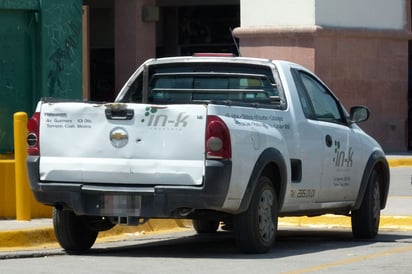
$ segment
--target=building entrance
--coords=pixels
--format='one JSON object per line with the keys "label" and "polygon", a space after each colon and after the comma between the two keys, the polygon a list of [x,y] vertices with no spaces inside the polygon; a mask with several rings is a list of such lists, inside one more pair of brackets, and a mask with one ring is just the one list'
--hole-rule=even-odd
{"label": "building entrance", "polygon": [[231,34],[231,30],[240,25],[240,4],[235,5],[197,6],[160,7],[160,16],[157,28],[157,57],[192,55],[197,52],[233,53],[238,56],[237,47]]}
{"label": "building entrance", "polygon": [[[158,0],[155,6],[150,6],[151,11],[158,10],[159,14],[148,21],[143,20],[143,24],[156,24],[156,56],[149,57],[161,57],[191,55],[197,52],[231,53],[238,55],[237,48],[230,30],[240,26],[240,0],[211,0],[207,1],[195,0],[190,1],[178,0]],[[83,4],[89,7],[89,51],[88,55],[90,59],[90,99],[97,101],[112,101],[119,91],[115,87],[116,79],[119,75],[118,71],[122,64],[116,64],[116,50],[115,45],[127,42],[117,40],[115,24],[116,20],[116,8],[121,8],[121,3],[114,6],[114,0],[83,0]],[[141,49],[146,45],[145,41],[146,37],[130,33],[138,38],[136,43],[142,45]],[[130,59],[137,54],[130,52]],[[121,75],[126,80],[129,75]]]}

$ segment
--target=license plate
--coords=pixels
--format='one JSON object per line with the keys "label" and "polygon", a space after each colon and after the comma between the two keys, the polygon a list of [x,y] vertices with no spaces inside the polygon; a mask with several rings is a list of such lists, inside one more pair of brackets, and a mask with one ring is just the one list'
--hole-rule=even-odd
{"label": "license plate", "polygon": [[100,202],[100,214],[103,216],[140,216],[141,202],[141,196],[133,195],[132,196],[128,195],[108,194],[104,194],[106,195],[102,195]]}

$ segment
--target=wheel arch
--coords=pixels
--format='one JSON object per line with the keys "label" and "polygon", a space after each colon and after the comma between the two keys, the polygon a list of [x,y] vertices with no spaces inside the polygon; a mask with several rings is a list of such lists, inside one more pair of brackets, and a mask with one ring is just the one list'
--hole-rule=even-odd
{"label": "wheel arch", "polygon": [[381,203],[380,208],[384,209],[386,205],[389,190],[390,178],[389,166],[386,157],[382,151],[376,151],[371,154],[365,167],[360,186],[358,195],[353,210],[356,210],[360,208],[363,199],[365,194],[369,178],[374,169],[377,171],[379,175],[380,199]]}
{"label": "wheel arch", "polygon": [[274,189],[277,195],[278,209],[279,211],[283,204],[286,190],[287,178],[287,165],[285,160],[281,152],[275,148],[268,148],[263,151],[256,162],[248,182],[248,184],[240,206],[239,211],[240,212],[247,210],[251,202],[252,197],[258,181],[259,176],[264,175],[271,179]]}

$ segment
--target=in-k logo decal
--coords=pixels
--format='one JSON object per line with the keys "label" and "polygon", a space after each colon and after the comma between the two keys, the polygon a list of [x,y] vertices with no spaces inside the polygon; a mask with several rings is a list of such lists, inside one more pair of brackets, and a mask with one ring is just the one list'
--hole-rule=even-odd
{"label": "in-k logo decal", "polygon": [[346,152],[342,150],[341,149],[340,145],[340,141],[335,141],[334,143],[335,149],[333,161],[334,162],[336,167],[352,167],[353,162],[352,160],[353,156],[353,152],[352,147],[349,147],[348,151]]}
{"label": "in-k logo decal", "polygon": [[147,120],[147,126],[151,127],[164,128],[178,128],[187,127],[189,115],[184,112],[179,112],[176,117],[171,117],[168,115],[159,113],[158,110],[166,109],[168,107],[158,106],[145,107],[145,111],[144,115],[148,119],[144,118],[140,120],[144,124]]}
{"label": "in-k logo decal", "polygon": [[[168,107],[157,107],[151,106],[153,107],[146,107],[145,110],[144,116],[147,117],[151,115],[152,114],[156,113],[158,110],[159,109],[164,109]],[[141,118],[141,122],[144,123],[145,121],[144,117],[142,120]]]}

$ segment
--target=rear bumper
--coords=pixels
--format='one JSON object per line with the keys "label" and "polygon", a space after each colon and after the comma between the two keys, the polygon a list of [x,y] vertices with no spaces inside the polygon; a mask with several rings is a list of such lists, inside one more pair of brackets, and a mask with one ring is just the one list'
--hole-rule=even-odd
{"label": "rear bumper", "polygon": [[177,213],[182,209],[203,209],[218,210],[222,208],[229,186],[232,167],[231,161],[206,160],[205,174],[202,186],[167,186],[163,185],[155,186],[145,186],[118,184],[94,184],[86,183],[51,181],[40,181],[38,156],[29,156],[27,160],[27,167],[31,189],[37,201],[44,204],[63,206],[72,209],[77,215],[110,216],[129,216],[153,218],[183,217]]}

